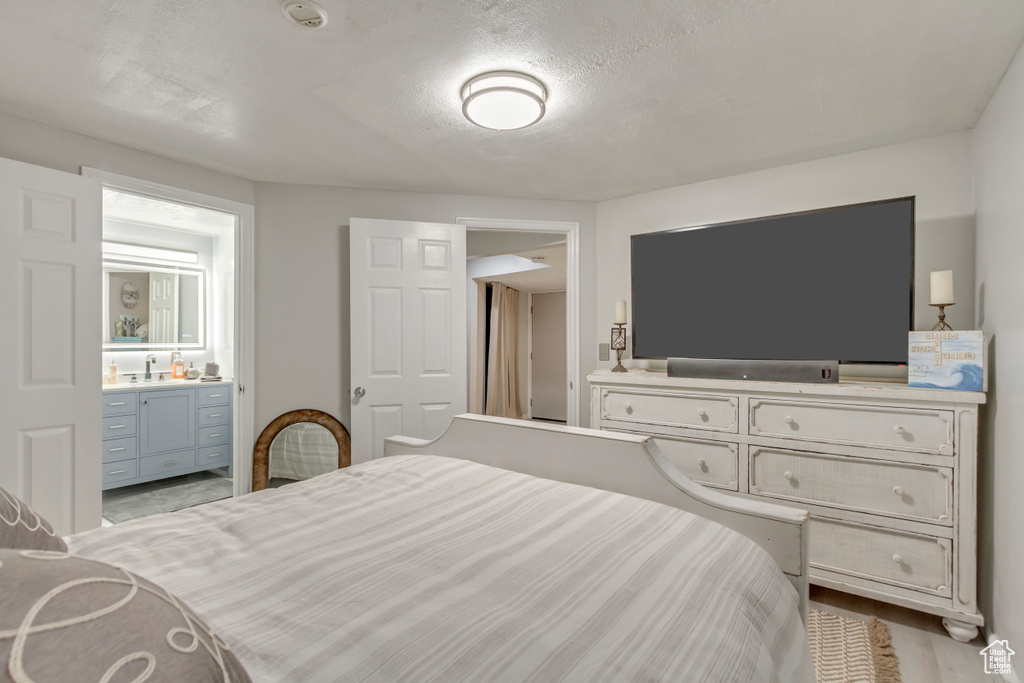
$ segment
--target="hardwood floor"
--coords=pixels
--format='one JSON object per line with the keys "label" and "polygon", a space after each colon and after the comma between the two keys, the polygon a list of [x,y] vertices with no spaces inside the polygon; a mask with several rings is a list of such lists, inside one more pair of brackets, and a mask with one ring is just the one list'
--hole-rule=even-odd
{"label": "hardwood floor", "polygon": [[986,645],[980,636],[970,643],[961,643],[951,638],[942,625],[940,617],[861,597],[812,585],[810,589],[810,607],[848,617],[861,618],[875,616],[888,626],[898,660],[903,683],[975,683],[986,680],[1001,681],[998,677],[985,675],[980,652]]}

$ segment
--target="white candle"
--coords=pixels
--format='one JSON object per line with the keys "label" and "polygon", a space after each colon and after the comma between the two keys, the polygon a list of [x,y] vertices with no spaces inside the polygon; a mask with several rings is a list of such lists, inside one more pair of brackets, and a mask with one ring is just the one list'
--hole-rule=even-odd
{"label": "white candle", "polygon": [[947,270],[945,271],[935,271],[930,273],[930,303],[934,305],[942,304],[947,305],[956,303],[953,296],[953,270]]}
{"label": "white candle", "polygon": [[615,316],[614,323],[617,325],[626,324],[627,320],[626,305],[626,301],[622,300],[615,302]]}

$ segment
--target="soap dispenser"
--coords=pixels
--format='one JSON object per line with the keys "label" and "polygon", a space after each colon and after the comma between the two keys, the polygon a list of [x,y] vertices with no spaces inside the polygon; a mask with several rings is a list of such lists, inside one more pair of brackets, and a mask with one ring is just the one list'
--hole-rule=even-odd
{"label": "soap dispenser", "polygon": [[180,352],[174,352],[172,356],[172,379],[185,379],[185,367]]}
{"label": "soap dispenser", "polygon": [[117,384],[118,367],[115,359],[112,359],[108,367],[108,373],[107,382],[110,384]]}

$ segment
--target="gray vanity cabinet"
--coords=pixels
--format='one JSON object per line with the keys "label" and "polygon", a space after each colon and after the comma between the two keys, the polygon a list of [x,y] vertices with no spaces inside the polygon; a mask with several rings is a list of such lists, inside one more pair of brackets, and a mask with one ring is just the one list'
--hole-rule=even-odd
{"label": "gray vanity cabinet", "polygon": [[172,385],[135,390],[112,389],[104,391],[103,490],[221,467],[228,467],[231,476],[233,449],[231,427],[232,405],[232,384],[226,382],[199,386]]}
{"label": "gray vanity cabinet", "polygon": [[157,390],[140,392],[139,421],[140,453],[143,457],[155,454],[185,449],[196,448],[196,397],[194,387],[176,390]]}

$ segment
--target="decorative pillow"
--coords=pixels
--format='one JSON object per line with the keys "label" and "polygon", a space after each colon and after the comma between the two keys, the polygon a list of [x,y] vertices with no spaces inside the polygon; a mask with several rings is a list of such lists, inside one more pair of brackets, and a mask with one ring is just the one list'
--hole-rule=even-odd
{"label": "decorative pillow", "polygon": [[54,532],[52,526],[44,519],[32,511],[29,506],[0,485],[0,548],[13,548],[64,551],[69,549],[63,539]]}
{"label": "decorative pillow", "polygon": [[247,682],[251,680],[239,661],[220,638],[182,602],[158,586],[127,571],[108,564],[51,551],[0,549],[0,681],[30,681],[38,682],[90,681]]}

